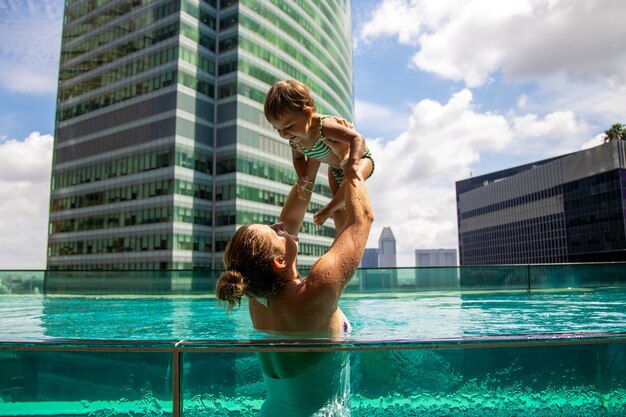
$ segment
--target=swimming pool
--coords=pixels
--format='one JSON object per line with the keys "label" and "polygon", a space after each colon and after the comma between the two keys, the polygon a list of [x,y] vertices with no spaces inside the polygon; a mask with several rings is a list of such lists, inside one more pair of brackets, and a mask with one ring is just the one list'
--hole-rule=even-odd
{"label": "swimming pool", "polygon": [[211,297],[142,297],[0,296],[0,416],[60,415],[97,416],[254,416],[266,396],[255,352],[271,350],[289,353],[309,351],[344,350],[349,352],[351,365],[351,416],[626,416],[626,288],[580,289],[533,291],[466,291],[345,294],[340,303],[353,325],[353,332],[339,340],[315,339],[289,339],[252,331],[246,305],[228,317]]}

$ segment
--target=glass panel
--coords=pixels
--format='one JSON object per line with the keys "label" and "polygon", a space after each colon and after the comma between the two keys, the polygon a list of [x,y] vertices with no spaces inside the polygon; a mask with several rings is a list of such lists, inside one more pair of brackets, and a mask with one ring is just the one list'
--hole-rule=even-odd
{"label": "glass panel", "polygon": [[[214,353],[200,352],[183,354],[184,371],[182,381],[183,416],[209,415],[242,416],[273,415],[289,410],[309,415],[322,411],[320,415],[357,416],[390,415],[396,416],[423,415],[450,416],[484,415],[497,416],[524,415],[560,416],[569,415],[618,415],[626,404],[626,398],[623,394],[626,387],[626,343],[577,345],[512,344],[502,347],[487,345],[474,344],[472,348],[407,349],[391,344],[380,350],[313,352]],[[295,375],[279,379],[263,378],[261,363],[266,372],[277,372],[272,363],[291,364],[289,371],[279,371]]]}
{"label": "glass panel", "polygon": [[0,415],[43,415],[68,415],[79,416],[140,414],[145,415],[170,415],[172,408],[172,354],[168,352],[120,352],[0,350]]}

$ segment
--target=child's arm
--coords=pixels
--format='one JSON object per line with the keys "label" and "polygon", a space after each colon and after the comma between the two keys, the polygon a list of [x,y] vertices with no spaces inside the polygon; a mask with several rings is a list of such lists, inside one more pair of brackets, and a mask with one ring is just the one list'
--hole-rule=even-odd
{"label": "child's arm", "polygon": [[298,179],[305,177],[307,174],[308,169],[307,157],[293,146],[292,147],[292,151],[293,165]]}
{"label": "child's arm", "polygon": [[322,129],[324,134],[328,139],[339,142],[346,143],[349,145],[349,152],[348,157],[341,162],[341,166],[344,170],[344,174],[349,178],[356,178],[356,174],[360,160],[365,148],[365,138],[357,132],[351,126],[347,126],[344,119],[329,117],[322,120]]}

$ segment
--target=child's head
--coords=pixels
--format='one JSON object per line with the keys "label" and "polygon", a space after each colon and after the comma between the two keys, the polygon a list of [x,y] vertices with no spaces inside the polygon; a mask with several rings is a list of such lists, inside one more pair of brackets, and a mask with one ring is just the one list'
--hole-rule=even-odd
{"label": "child's head", "polygon": [[290,111],[295,112],[308,112],[312,115],[316,110],[315,104],[311,92],[305,85],[298,81],[294,80],[282,80],[277,82],[271,87],[266,96],[264,104],[264,112],[266,117],[269,121],[276,120],[286,112]]}

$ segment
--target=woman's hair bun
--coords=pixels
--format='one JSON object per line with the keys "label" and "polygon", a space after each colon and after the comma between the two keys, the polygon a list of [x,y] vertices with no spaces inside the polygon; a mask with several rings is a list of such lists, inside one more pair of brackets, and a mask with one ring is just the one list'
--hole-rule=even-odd
{"label": "woman's hair bun", "polygon": [[235,306],[239,306],[242,298],[245,293],[245,287],[244,278],[240,272],[230,269],[222,273],[216,285],[216,296],[218,300],[228,303],[227,311],[230,312]]}

